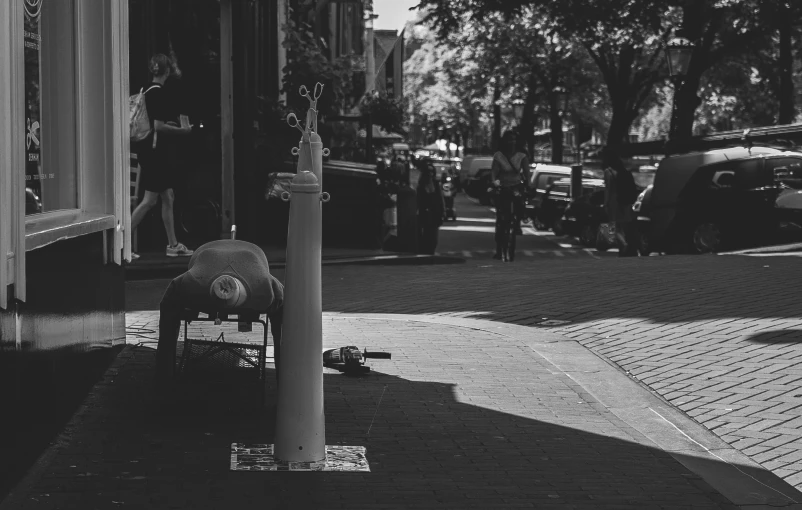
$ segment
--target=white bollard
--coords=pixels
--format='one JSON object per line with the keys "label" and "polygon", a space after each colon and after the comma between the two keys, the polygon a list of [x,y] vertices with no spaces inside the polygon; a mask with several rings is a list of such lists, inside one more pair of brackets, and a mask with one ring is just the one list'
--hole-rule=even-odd
{"label": "white bollard", "polygon": [[312,133],[310,136],[311,169],[317,178],[322,190],[323,183],[322,178],[322,157],[324,153],[323,145],[320,136],[316,133]]}
{"label": "white bollard", "polygon": [[[302,137],[299,147],[293,149],[293,154],[299,156],[298,171],[290,186],[290,191],[282,194],[282,200],[291,201],[284,286],[284,314],[278,371],[278,393],[274,444],[267,448],[265,444],[249,445],[238,443],[231,444],[231,471],[253,470],[253,455],[259,455],[259,470],[320,471],[370,471],[363,446],[325,445],[325,424],[323,387],[322,272],[322,203],[329,200],[328,193],[322,192],[322,157],[328,154],[317,134],[317,99],[322,92],[323,85],[318,82],[311,97],[304,85],[298,91],[310,101],[306,125],[302,127],[293,113],[288,115],[287,122],[301,131]],[[242,295],[228,282],[220,282],[218,293],[221,299],[232,300]],[[239,462],[240,454],[249,457],[248,462]]]}
{"label": "white bollard", "polygon": [[324,404],[323,393],[321,264],[322,200],[318,178],[309,170],[297,173],[291,185],[289,231],[285,275],[284,319],[281,346],[281,366],[279,371],[278,396],[274,455],[279,461],[298,462],[324,461],[326,456]]}

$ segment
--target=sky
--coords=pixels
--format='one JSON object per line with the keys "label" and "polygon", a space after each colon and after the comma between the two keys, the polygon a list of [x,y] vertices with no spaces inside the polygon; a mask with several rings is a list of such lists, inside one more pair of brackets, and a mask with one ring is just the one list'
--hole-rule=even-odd
{"label": "sky", "polygon": [[409,8],[417,5],[421,0],[373,0],[373,4],[374,14],[379,16],[374,22],[374,29],[402,30],[407,21],[414,18],[418,11],[409,11]]}

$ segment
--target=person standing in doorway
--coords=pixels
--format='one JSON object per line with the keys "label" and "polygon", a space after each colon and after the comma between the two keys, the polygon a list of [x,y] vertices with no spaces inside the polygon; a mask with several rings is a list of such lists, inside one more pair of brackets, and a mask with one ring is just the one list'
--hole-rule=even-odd
{"label": "person standing in doorway", "polygon": [[[190,256],[194,252],[178,241],[175,231],[174,207],[174,190],[177,172],[169,162],[169,146],[171,137],[191,134],[191,126],[178,126],[178,112],[174,111],[162,87],[170,76],[180,76],[180,72],[170,58],[163,54],[156,54],[150,60],[149,71],[152,76],[152,83],[146,88],[145,101],[147,111],[151,124],[151,134],[131,149],[137,154],[141,170],[140,185],[145,189],[143,198],[132,214],[131,223],[132,232],[136,229],[150,209],[161,199],[161,214],[168,241],[166,252],[167,257]],[[134,260],[140,256],[133,254]]]}

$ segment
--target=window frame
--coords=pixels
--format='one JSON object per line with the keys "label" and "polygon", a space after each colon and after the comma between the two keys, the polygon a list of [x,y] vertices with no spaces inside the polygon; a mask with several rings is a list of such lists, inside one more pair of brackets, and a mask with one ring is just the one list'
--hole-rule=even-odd
{"label": "window frame", "polygon": [[[103,263],[130,261],[131,253],[130,219],[128,115],[128,0],[109,0],[96,4],[81,0],[75,2],[76,123],[76,179],[77,209],[65,209],[26,216],[24,164],[25,156],[25,138],[18,126],[25,126],[23,29],[24,21],[23,1],[0,2],[0,159],[0,255],[6,258],[0,260],[0,309],[9,309],[14,305],[8,298],[26,302],[26,252],[61,240],[103,231],[104,253]],[[6,290],[13,285],[13,294]]]}

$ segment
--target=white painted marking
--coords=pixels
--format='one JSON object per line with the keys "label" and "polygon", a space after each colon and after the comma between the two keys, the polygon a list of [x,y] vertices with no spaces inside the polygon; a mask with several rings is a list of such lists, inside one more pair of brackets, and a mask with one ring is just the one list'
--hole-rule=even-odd
{"label": "white painted marking", "polygon": [[573,248],[573,246],[572,244],[558,243],[561,248]]}
{"label": "white painted marking", "polygon": [[471,258],[473,257],[473,255],[470,251],[466,250],[463,250],[462,253],[464,257]]}
{"label": "white painted marking", "polygon": [[534,254],[532,250],[524,250],[523,252],[525,256],[534,256]]}
{"label": "white painted marking", "polygon": [[488,223],[495,223],[496,220],[493,218],[479,218],[459,217],[457,221],[458,223],[465,222]]}
{"label": "white painted marking", "polygon": [[564,257],[564,253],[561,251],[554,250],[554,254],[559,257]]}
{"label": "white painted marking", "polygon": [[440,227],[440,231],[454,231],[469,232],[490,233],[494,233],[496,229],[492,226],[468,225],[444,225]]}

